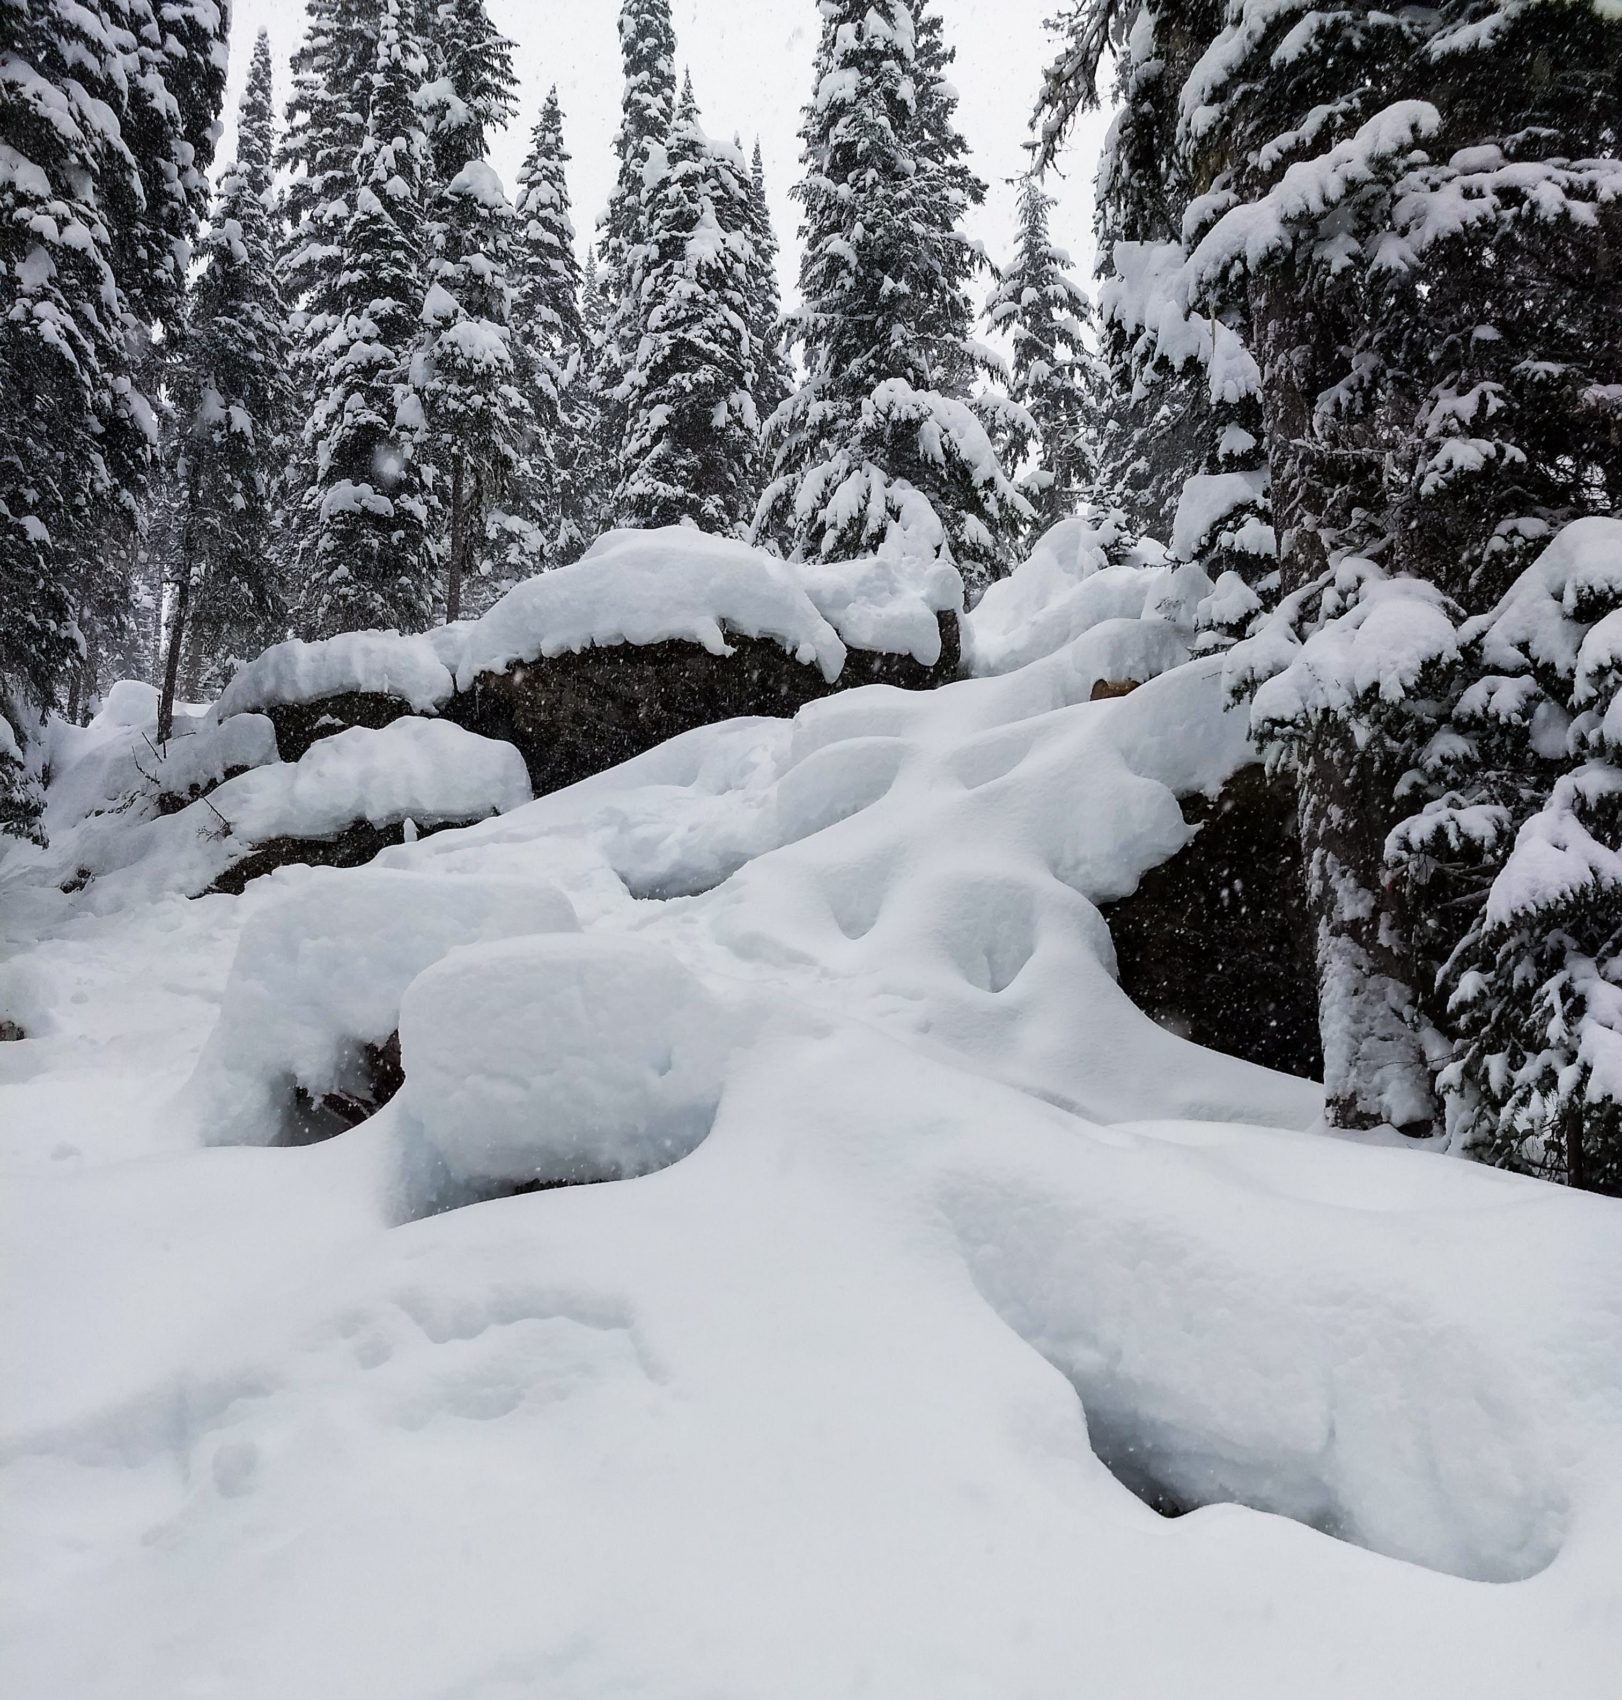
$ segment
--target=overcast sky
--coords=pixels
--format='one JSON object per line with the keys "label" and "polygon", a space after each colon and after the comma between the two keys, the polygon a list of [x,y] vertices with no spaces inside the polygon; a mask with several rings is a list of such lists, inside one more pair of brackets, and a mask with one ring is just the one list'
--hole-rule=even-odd
{"label": "overcast sky", "polygon": [[[798,173],[800,110],[808,95],[818,24],[815,0],[672,0],[680,64],[691,69],[705,127],[714,134],[761,141],[783,260],[784,299],[792,298],[798,259],[797,208],[787,194]],[[510,191],[539,105],[551,83],[558,85],[570,153],[569,182],[583,248],[606,201],[614,175],[612,140],[618,121],[621,80],[616,26],[620,0],[490,0],[491,17],[516,43],[521,105],[518,120],[496,143],[491,161]],[[1007,256],[1015,232],[1015,192],[1009,181],[1022,172],[1029,111],[1052,45],[1042,25],[1053,0],[938,0],[948,39],[959,51],[953,75],[961,95],[960,123],[990,194],[971,231],[999,261]],[[287,95],[286,63],[303,30],[303,0],[236,0],[223,160],[234,147],[234,119],[255,32],[267,27],[278,62],[278,106]],[[1091,279],[1091,182],[1103,124],[1094,119],[1075,139],[1062,176],[1048,185],[1059,201],[1053,232]]]}

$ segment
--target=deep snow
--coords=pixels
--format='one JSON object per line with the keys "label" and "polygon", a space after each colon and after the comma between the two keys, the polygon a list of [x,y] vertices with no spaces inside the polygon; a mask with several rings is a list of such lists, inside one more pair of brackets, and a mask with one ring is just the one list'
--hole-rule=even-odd
{"label": "deep snow", "polygon": [[[986,675],[921,696],[875,687],[819,701],[792,721],[739,721],[694,732],[579,786],[345,870],[284,869],[235,900],[114,887],[98,908],[56,891],[33,858],[0,868],[0,1007],[31,1035],[0,1047],[5,1362],[1,1451],[7,1692],[24,1700],[285,1700],[290,1694],[418,1700],[899,1700],[1450,1697],[1609,1700],[1622,1656],[1622,1218],[1617,1205],[1422,1152],[1324,1138],[1315,1088],[1197,1048],[1152,1024],[1117,989],[1099,909],[1188,839],[1176,795],[1215,788],[1250,755],[1242,714],[1224,709],[1221,658],[1187,659],[1185,597],[1171,568],[1104,568],[1071,538],[1048,551],[1045,592],[1004,587],[970,645]],[[372,1120],[321,1145],[272,1149],[294,1081],[318,1093],[398,1028],[407,1084]],[[117,715],[85,736],[82,758],[113,763]],[[1099,681],[1150,678],[1126,698],[1089,702]],[[1045,643],[1028,608],[1066,610]]]}

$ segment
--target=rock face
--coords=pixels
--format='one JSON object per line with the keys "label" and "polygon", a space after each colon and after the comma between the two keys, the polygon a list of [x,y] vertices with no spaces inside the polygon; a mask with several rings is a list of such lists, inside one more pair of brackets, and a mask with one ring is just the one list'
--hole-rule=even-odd
{"label": "rock face", "polygon": [[1145,1012],[1197,1043],[1304,1078],[1320,1079],[1322,1065],[1313,956],[1303,898],[1304,881],[1293,794],[1254,765],[1241,770],[1213,802],[1201,797],[1184,801],[1185,816],[1200,829],[1186,849],[1145,876],[1132,896],[1104,908],[1116,948],[1120,985]]}
{"label": "rock face", "polygon": [[907,656],[851,649],[837,679],[830,682],[817,667],[800,662],[771,640],[727,634],[731,655],[717,655],[696,644],[675,640],[642,645],[597,646],[480,675],[444,707],[445,717],[483,736],[512,743],[524,758],[536,796],[566,787],[702,725],[742,716],[792,716],[809,703],[839,691],[879,682],[909,689],[929,689],[956,676],[959,657],[956,616],[941,615],[941,660],[929,668]]}

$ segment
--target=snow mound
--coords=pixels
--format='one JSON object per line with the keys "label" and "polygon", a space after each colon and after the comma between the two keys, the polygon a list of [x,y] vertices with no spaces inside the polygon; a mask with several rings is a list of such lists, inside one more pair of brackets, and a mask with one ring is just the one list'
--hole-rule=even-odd
{"label": "snow mound", "polygon": [[418,976],[453,949],[532,934],[573,931],[578,924],[570,900],[550,882],[497,876],[448,877],[373,866],[342,872],[332,869],[288,869],[278,880],[279,889],[245,926],[217,1024],[175,1112],[209,1144],[263,1143],[278,1130],[294,1083],[314,1097],[343,1087],[360,1046],[381,1046],[399,1029],[402,994]]}
{"label": "snow mound", "polygon": [[[281,841],[326,841],[360,823],[384,829],[409,822],[420,828],[481,819],[527,802],[532,795],[524,762],[512,746],[437,720],[404,718],[378,730],[353,728],[318,741],[297,763],[274,763],[238,775],[177,813],[96,840],[97,859],[79,863],[84,874],[94,878],[93,901],[102,908],[149,899],[166,892],[200,893],[258,848]],[[70,838],[65,853],[82,857],[91,844]]]}
{"label": "snow mound", "polygon": [[398,1104],[458,1181],[502,1186],[612,1180],[657,1170],[688,1154],[707,1133],[718,1101],[727,1040],[725,1015],[702,981],[665,947],[646,940],[564,936],[457,949],[411,984],[401,1009],[400,1030],[406,1085]]}
{"label": "snow mound", "polygon": [[234,674],[215,707],[216,718],[283,705],[303,704],[347,693],[378,694],[400,698],[419,714],[432,714],[454,693],[451,674],[427,636],[405,636],[394,631],[361,631],[314,641],[288,640],[269,648]]}
{"label": "snow mound", "polygon": [[[1119,636],[1121,671],[1105,676],[1141,680],[1188,659],[1193,608],[1212,588],[1201,576],[1194,580],[1184,568],[1180,579],[1166,563],[1164,551],[1154,543],[1128,544],[1119,521],[1106,515],[1063,520],[1039,541],[1028,559],[1006,578],[991,585],[964,622],[967,670],[982,676],[1008,673],[1065,649],[1079,637],[1107,621],[1126,621],[1144,629]],[[1167,598],[1188,603],[1181,629]],[[1144,620],[1151,613],[1172,615],[1171,619]]]}
{"label": "snow mound", "polygon": [[154,818],[164,800],[187,800],[214,787],[233,774],[279,761],[274,726],[262,714],[235,714],[218,723],[177,719],[173,737],[157,742],[155,708],[151,718],[110,722],[120,730],[112,734],[100,717],[85,731],[90,735],[72,741],[64,734],[77,729],[61,728],[54,741],[62,772],[47,792],[46,830],[53,841],[94,815],[117,812],[125,823]]}

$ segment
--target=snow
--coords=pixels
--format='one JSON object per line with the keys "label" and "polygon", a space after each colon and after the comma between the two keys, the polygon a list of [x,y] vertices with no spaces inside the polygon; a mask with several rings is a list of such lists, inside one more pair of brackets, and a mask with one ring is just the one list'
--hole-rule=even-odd
{"label": "snow", "polygon": [[427,637],[364,630],[315,641],[289,640],[272,646],[234,675],[214,708],[218,718],[277,705],[301,704],[352,691],[400,697],[417,713],[434,713],[453,693],[452,677]]}
{"label": "snow", "polygon": [[[1197,560],[1209,539],[1234,513],[1265,500],[1269,479],[1266,470],[1242,470],[1216,474],[1196,475],[1184,480],[1172,529],[1171,553],[1181,561]],[[1252,541],[1243,531],[1240,546],[1251,553],[1267,556],[1277,554],[1271,527],[1258,527],[1263,534]]]}
{"label": "snow", "polygon": [[[402,718],[379,730],[351,728],[320,740],[296,763],[274,761],[239,774],[174,814],[126,823],[86,822],[87,830],[65,833],[41,865],[57,881],[73,873],[91,881],[91,904],[106,910],[176,891],[192,895],[206,890],[255,848],[279,840],[329,840],[361,821],[382,828],[409,820],[419,827],[474,820],[518,806],[532,797],[526,767],[515,748],[439,720]],[[224,722],[219,733],[260,717],[238,716]]]}
{"label": "snow", "polygon": [[726,1017],[704,983],[666,947],[650,940],[559,937],[514,940],[456,951],[411,982],[398,1022],[407,1083],[397,1102],[411,1133],[424,1139],[458,1180],[488,1185],[615,1180],[664,1168],[694,1150],[709,1131],[720,1093],[727,1047]]}
{"label": "snow", "polygon": [[[916,694],[877,686],[824,699],[794,717],[709,726],[533,803],[496,747],[433,718],[343,735],[220,786],[209,799],[262,831],[309,825],[342,795],[387,813],[449,798],[507,812],[390,849],[364,869],[285,869],[236,898],[179,899],[170,884],[112,906],[6,888],[7,997],[38,1035],[0,1045],[0,1352],[12,1367],[0,1405],[7,1691],[23,1700],[386,1695],[392,1700],[901,1696],[1043,1700],[1076,1690],[1228,1700],[1366,1700],[1370,1693],[1605,1699],[1622,1649],[1622,1246],[1616,1203],[1411,1149],[1323,1137],[1317,1088],[1193,1046],[1137,1011],[1115,983],[1104,904],[1190,840],[1179,797],[1213,793],[1255,754],[1216,657],[1178,660],[1192,581],[1090,520],[1060,529],[968,619],[982,675]],[[368,1120],[319,1145],[278,1146],[292,1089],[334,1090],[398,1030],[406,1084]],[[1430,616],[1395,588],[1369,597],[1343,677],[1400,680],[1437,634],[1360,659],[1369,621]],[[1156,663],[1131,696],[1088,700],[1128,655]],[[1159,1518],[1125,1483],[1199,1509]],[[130,843],[185,818],[130,823]]]}
{"label": "snow", "polygon": [[1174,589],[1174,574],[1157,544],[1130,544],[1119,518],[1097,514],[1063,520],[1039,540],[1030,557],[1006,578],[990,586],[964,623],[966,663],[977,674],[1003,674],[1065,649],[1078,638],[1113,621],[1114,655],[1106,656],[1097,641],[1087,651],[1106,667],[1100,679],[1144,679],[1188,658],[1188,632],[1165,620],[1143,618]]}

